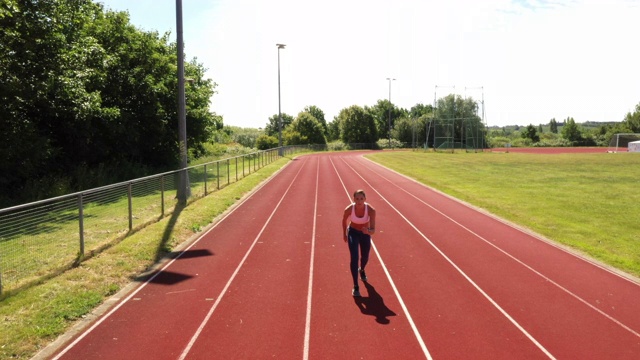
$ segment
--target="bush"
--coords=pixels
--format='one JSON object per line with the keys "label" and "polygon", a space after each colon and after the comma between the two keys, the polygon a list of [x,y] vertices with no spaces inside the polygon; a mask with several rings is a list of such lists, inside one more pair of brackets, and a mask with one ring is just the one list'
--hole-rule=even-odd
{"label": "bush", "polygon": [[272,136],[265,135],[261,135],[257,137],[255,142],[256,146],[259,150],[266,150],[274,148],[277,148],[279,144],[279,140],[276,137]]}

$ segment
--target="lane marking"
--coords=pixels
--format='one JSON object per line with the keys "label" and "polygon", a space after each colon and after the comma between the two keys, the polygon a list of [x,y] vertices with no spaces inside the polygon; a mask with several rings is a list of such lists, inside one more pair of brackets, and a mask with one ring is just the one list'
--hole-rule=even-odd
{"label": "lane marking", "polygon": [[309,358],[310,329],[311,323],[312,286],[313,282],[315,249],[315,247],[318,202],[319,182],[319,166],[320,160],[318,159],[316,171],[316,184],[314,206],[313,225],[311,239],[311,248],[309,272],[308,290],[307,303],[304,340],[303,353],[303,359],[308,360]]}
{"label": "lane marking", "polygon": [[[427,348],[422,336],[416,326],[411,315],[400,294],[381,256],[376,247],[372,236],[371,241],[372,247],[389,281],[394,292],[406,316],[412,330],[426,358],[429,360],[433,359]],[[351,201],[351,196],[344,183],[332,159],[329,158],[334,169],[341,183],[349,201]],[[362,177],[358,173],[358,176]]]}
{"label": "lane marking", "polygon": [[530,334],[496,302],[459,267],[448,257],[425,235],[395,207],[375,188],[366,180],[350,165],[344,160],[343,160],[347,166],[348,166],[366,183],[393,209],[422,237],[448,262],[482,295],[519,330],[547,356],[551,359],[555,359],[555,357],[541,344]]}
{"label": "lane marking", "polygon": [[184,253],[188,251],[210,232],[217,227],[244,204],[249,200],[252,199],[255,194],[269,183],[289,165],[287,164],[286,166],[276,172],[269,178],[256,187],[249,196],[241,200],[230,210],[221,217],[220,220],[203,233],[188,246],[184,249],[174,258],[168,262],[158,270],[158,272],[152,276],[139,286],[125,298],[114,307],[105,315],[98,320],[90,327],[86,330],[52,359],[53,360],[58,360],[74,347],[89,334],[118,310],[144,288],[176,261],[181,258]]}
{"label": "lane marking", "polygon": [[306,164],[306,160],[300,167],[300,168],[275,207],[251,245],[238,265],[207,314],[178,359],[182,360],[186,357],[197,340],[219,304],[237,275],[260,238],[274,216],[295,182],[297,178]]}
{"label": "lane marking", "polygon": [[[425,205],[479,239],[497,250],[542,278],[546,281],[552,284],[564,292],[621,327],[637,337],[640,337],[640,333],[639,333],[607,313],[591,304],[586,300],[571,291],[527,264],[485,238],[471,230],[433,206],[420,199],[408,191],[402,188],[392,181],[381,175],[376,173],[377,175]],[[519,231],[519,229],[511,227]],[[500,222],[506,225],[504,222]],[[590,264],[592,262],[586,262]]]}

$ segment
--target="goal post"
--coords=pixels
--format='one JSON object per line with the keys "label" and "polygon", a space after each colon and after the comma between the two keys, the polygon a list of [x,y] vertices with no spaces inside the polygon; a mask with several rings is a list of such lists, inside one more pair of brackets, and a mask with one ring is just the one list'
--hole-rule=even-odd
{"label": "goal post", "polygon": [[627,152],[628,150],[629,143],[636,141],[640,141],[640,133],[618,133],[613,135],[609,143],[607,152],[612,153],[623,152]]}

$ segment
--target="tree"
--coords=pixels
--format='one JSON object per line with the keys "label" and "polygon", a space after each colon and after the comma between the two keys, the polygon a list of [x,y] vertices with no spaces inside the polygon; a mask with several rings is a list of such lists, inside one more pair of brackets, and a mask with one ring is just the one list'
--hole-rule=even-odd
{"label": "tree", "polygon": [[[448,138],[455,143],[459,143],[465,146],[471,146],[480,147],[485,143],[484,136],[485,136],[484,125],[481,118],[477,115],[478,105],[473,98],[468,98],[464,99],[459,95],[451,94],[443,98],[438,99],[434,122],[434,130],[440,138]],[[473,140],[476,144],[467,144],[467,140]],[[440,146],[443,144],[434,144]]]}
{"label": "tree", "polygon": [[564,121],[565,125],[562,127],[561,134],[563,138],[570,141],[574,143],[582,140],[582,135],[578,126],[575,122],[573,118],[569,117]]}
{"label": "tree", "polygon": [[540,138],[534,125],[530,124],[521,133],[521,137],[524,139],[529,139],[533,142],[539,142]]}
{"label": "tree", "polygon": [[340,138],[340,123],[339,119],[336,115],[333,120],[333,121],[328,124],[327,141],[332,141],[341,139]]}
{"label": "tree", "polygon": [[[279,116],[280,115],[276,114],[269,118],[269,122],[266,124],[265,129],[266,134],[270,136],[274,136],[277,138],[279,134]],[[282,132],[295,120],[293,116],[283,113],[282,114]]]}
{"label": "tree", "polygon": [[407,111],[402,109],[398,108],[387,100],[378,100],[376,104],[370,108],[366,108],[373,116],[376,122],[377,132],[380,138],[389,138],[389,122],[392,130],[394,128],[396,119],[404,117],[407,115]]}
{"label": "tree", "polygon": [[351,105],[353,106],[341,110],[338,116],[338,120],[340,125],[340,135],[343,142],[347,144],[350,143],[374,143],[378,140],[378,136],[375,117],[370,112],[357,105]]}
{"label": "tree", "polygon": [[624,125],[634,133],[640,133],[640,103],[636,105],[635,110],[633,113],[627,113],[624,120]]}
{"label": "tree", "polygon": [[552,118],[549,123],[550,128],[550,132],[556,134],[558,133],[558,125],[556,120],[554,119],[556,118]]}
{"label": "tree", "polygon": [[418,103],[411,108],[409,112],[409,117],[412,118],[418,118],[425,115],[433,115],[434,110],[432,105],[426,105],[419,103]]}
{"label": "tree", "polygon": [[278,147],[279,143],[279,142],[278,138],[271,136],[269,136],[264,134],[257,137],[255,142],[256,146],[259,150],[266,150]]}
{"label": "tree", "polygon": [[319,108],[316,106],[313,105],[305,107],[303,111],[308,113],[310,114],[322,125],[323,133],[326,137],[328,134],[328,126],[326,121],[324,112]]}
{"label": "tree", "polygon": [[296,144],[326,144],[326,139],[324,135],[324,130],[320,122],[308,112],[301,112],[291,125],[290,129],[300,134],[300,138],[298,139]]}
{"label": "tree", "polygon": [[[157,32],[143,32],[130,25],[127,13],[104,11],[103,6],[90,0],[12,0],[12,10],[0,17],[0,108],[0,184],[12,194],[22,194],[29,182],[38,183],[44,177],[57,178],[77,189],[89,186],[104,185],[107,180],[122,180],[133,175],[146,175],[140,171],[147,166],[165,169],[177,165],[179,156],[178,139],[176,47],[168,42],[169,35],[159,36]],[[194,61],[185,63],[185,75],[195,81],[186,87],[188,144],[192,154],[198,154],[204,141],[208,141],[212,130],[222,126],[222,118],[209,111],[209,102],[217,84],[202,79],[205,69]],[[115,179],[95,176],[90,184],[69,175],[75,172],[91,173],[91,169],[106,169]],[[44,190],[39,196],[58,195]]]}

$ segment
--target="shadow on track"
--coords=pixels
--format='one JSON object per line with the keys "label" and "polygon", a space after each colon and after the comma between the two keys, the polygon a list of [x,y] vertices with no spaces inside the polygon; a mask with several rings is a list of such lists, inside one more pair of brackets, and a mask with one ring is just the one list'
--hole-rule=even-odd
{"label": "shadow on track", "polygon": [[367,282],[363,283],[367,289],[368,297],[354,297],[354,301],[355,303],[363,314],[368,315],[375,316],[378,323],[386,325],[390,323],[390,320],[386,317],[392,316],[396,316],[396,314],[384,304],[384,300],[371,284]]}

